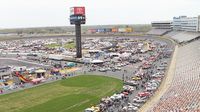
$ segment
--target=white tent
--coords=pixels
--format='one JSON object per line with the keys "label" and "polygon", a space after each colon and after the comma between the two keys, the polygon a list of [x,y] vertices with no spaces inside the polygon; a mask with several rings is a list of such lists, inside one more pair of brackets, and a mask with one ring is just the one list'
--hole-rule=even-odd
{"label": "white tent", "polygon": [[49,59],[57,60],[61,60],[65,58],[65,56],[63,55],[58,55],[50,54],[49,57]]}
{"label": "white tent", "polygon": [[131,53],[126,53],[126,52],[120,55],[120,57],[124,58],[122,57],[126,58],[124,57],[130,57],[131,55]]}
{"label": "white tent", "polygon": [[104,62],[105,61],[99,60],[92,60],[91,63],[96,64],[100,64]]}

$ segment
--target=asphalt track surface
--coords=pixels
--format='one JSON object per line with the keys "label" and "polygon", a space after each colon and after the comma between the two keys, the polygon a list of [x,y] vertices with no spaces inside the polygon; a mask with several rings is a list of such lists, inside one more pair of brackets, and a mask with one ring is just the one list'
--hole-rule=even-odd
{"label": "asphalt track surface", "polygon": [[32,62],[21,60],[19,60],[15,58],[10,58],[0,57],[0,66],[25,66],[29,68],[34,67],[48,67],[48,65],[39,64],[39,63]]}

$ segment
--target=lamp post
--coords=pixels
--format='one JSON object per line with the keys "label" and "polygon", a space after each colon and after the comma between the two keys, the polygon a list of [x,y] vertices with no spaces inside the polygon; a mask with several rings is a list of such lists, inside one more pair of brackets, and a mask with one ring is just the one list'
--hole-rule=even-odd
{"label": "lamp post", "polygon": [[122,79],[124,83],[125,80],[125,74],[123,72]]}

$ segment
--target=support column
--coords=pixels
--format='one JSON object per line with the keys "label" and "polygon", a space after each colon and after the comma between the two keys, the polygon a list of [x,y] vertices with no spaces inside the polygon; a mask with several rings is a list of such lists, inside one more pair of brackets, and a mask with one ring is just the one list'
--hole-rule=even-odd
{"label": "support column", "polygon": [[76,57],[78,58],[82,58],[82,51],[81,38],[81,25],[82,24],[79,23],[75,24],[76,36]]}

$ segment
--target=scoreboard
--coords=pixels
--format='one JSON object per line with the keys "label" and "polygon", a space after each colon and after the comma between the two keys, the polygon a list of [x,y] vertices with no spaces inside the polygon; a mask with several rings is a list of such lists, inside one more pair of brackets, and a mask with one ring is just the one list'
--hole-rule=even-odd
{"label": "scoreboard", "polygon": [[86,20],[85,13],[85,7],[71,7],[70,10],[70,24],[85,24]]}
{"label": "scoreboard", "polygon": [[70,24],[77,24],[75,23],[85,24],[86,18],[85,20],[85,15],[71,15],[70,18]]}

